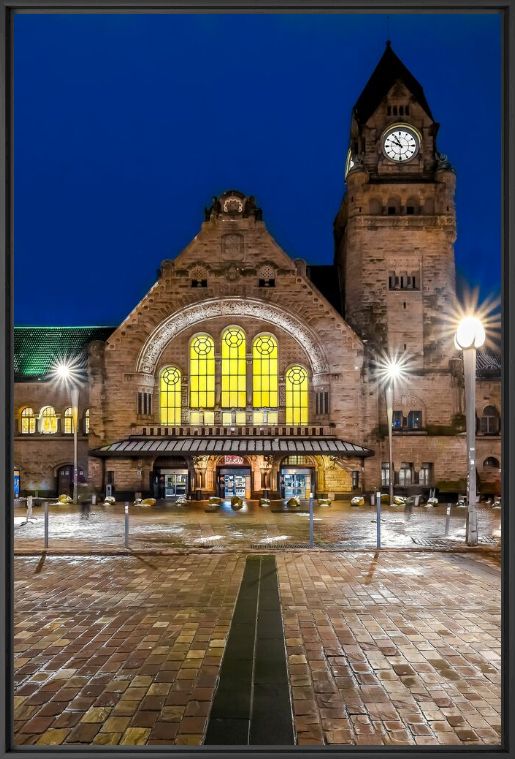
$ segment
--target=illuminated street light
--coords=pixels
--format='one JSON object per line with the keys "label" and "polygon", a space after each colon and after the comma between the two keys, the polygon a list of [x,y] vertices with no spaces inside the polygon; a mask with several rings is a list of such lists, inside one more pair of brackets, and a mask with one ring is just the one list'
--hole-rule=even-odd
{"label": "illuminated street light", "polygon": [[78,413],[79,391],[79,385],[82,375],[79,364],[77,360],[63,359],[59,359],[54,362],[51,371],[51,375],[57,383],[63,385],[70,393],[72,410],[73,432],[73,503],[77,505],[78,497]]}
{"label": "illuminated street light", "polygon": [[468,470],[467,485],[467,498],[468,508],[467,515],[466,538],[468,545],[477,545],[478,541],[476,477],[476,422],[475,399],[476,350],[484,344],[486,337],[484,326],[478,316],[472,315],[467,315],[460,320],[455,337],[455,344],[457,348],[462,350],[463,354],[465,393],[466,435]]}
{"label": "illuminated street light", "polygon": [[385,387],[387,414],[389,449],[389,493],[390,505],[393,505],[394,489],[393,448],[393,393],[394,385],[398,382],[405,381],[409,375],[408,362],[405,354],[401,356],[395,355],[386,355],[377,362],[377,369],[378,376],[381,382]]}

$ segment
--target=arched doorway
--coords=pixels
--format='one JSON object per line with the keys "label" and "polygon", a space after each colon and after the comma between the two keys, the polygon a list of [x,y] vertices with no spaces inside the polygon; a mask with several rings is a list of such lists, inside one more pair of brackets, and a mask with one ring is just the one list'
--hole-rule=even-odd
{"label": "arched doorway", "polygon": [[315,495],[316,491],[316,465],[314,460],[311,456],[295,455],[291,455],[284,458],[281,462],[279,473],[279,491],[282,498],[288,499],[292,497],[304,499],[309,499],[311,494]]}
{"label": "arched doorway", "polygon": [[250,498],[252,489],[251,480],[252,471],[251,466],[247,458],[243,456],[231,455],[226,455],[218,459],[216,472],[217,492],[219,497],[226,499],[236,496],[243,498]]}
{"label": "arched doorway", "polygon": [[153,496],[158,499],[169,499],[173,500],[179,497],[188,495],[189,490],[190,474],[187,462],[183,457],[158,457],[155,461],[151,476],[150,488]]}

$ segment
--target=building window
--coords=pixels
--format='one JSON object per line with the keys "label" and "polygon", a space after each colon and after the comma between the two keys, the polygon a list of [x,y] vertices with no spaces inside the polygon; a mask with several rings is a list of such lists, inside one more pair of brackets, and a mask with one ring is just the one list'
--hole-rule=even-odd
{"label": "building window", "polygon": [[487,435],[498,435],[500,431],[500,418],[498,410],[495,406],[487,406],[484,410],[481,418],[480,419],[480,433]]}
{"label": "building window", "polygon": [[418,410],[408,412],[407,425],[408,429],[414,430],[418,430],[422,428],[422,412]]}
{"label": "building window", "polygon": [[242,329],[236,326],[232,326],[225,329],[222,335],[221,390],[221,408],[245,408],[246,404],[246,342],[245,335]]}
{"label": "building window", "polygon": [[308,374],[306,369],[300,365],[294,365],[287,370],[286,375],[286,424],[308,424]]}
{"label": "building window", "polygon": [[413,465],[410,463],[401,463],[399,471],[399,485],[402,487],[408,486],[413,484]]}
{"label": "building window", "polygon": [[392,420],[392,428],[395,429],[402,429],[403,423],[403,415],[402,411],[396,410],[393,411]]}
{"label": "building window", "polygon": [[358,489],[359,487],[360,474],[359,471],[352,471],[351,475],[352,477],[352,489]]}
{"label": "building window", "polygon": [[[181,373],[178,368],[172,366],[162,369],[160,376],[160,423],[164,425],[179,425],[181,422]],[[148,408],[150,398],[144,404],[143,413],[150,414],[152,410]],[[150,396],[150,393],[143,393],[142,396]],[[145,411],[145,404],[147,408]]]}
{"label": "building window", "polygon": [[207,288],[207,279],[192,279],[191,282],[191,287],[196,288]]}
{"label": "building window", "polygon": [[253,414],[253,424],[257,426],[266,425],[278,425],[278,411],[271,409],[254,409]]}
{"label": "building window", "polygon": [[197,409],[202,408],[213,408],[215,404],[215,365],[214,342],[211,336],[207,334],[198,334],[192,340],[190,346],[190,406]]}
{"label": "building window", "polygon": [[89,434],[90,428],[90,410],[86,409],[84,413],[83,420],[83,424],[84,434]]}
{"label": "building window", "polygon": [[152,414],[152,394],[147,392],[138,392],[138,400],[137,411],[138,415],[147,415],[147,416]]}
{"label": "building window", "polygon": [[321,391],[317,393],[315,398],[316,408],[316,415],[327,415],[329,412],[328,391]]}
{"label": "building window", "polygon": [[58,429],[57,417],[54,408],[51,406],[46,406],[41,409],[39,419],[39,432],[45,434],[56,434]]}
{"label": "building window", "polygon": [[498,459],[494,457],[489,457],[487,458],[486,458],[483,464],[483,468],[486,469],[500,469],[500,463]]}
{"label": "building window", "polygon": [[257,273],[258,277],[258,287],[275,287],[275,271],[273,267],[269,265],[264,265],[259,269]]}
{"label": "building window", "polygon": [[419,473],[419,484],[425,486],[429,487],[432,483],[432,473],[433,467],[432,463],[422,463]]}
{"label": "building window", "polygon": [[65,409],[63,418],[64,422],[64,427],[63,432],[66,434],[73,434],[74,430],[74,424],[73,409],[70,407]]}
{"label": "building window", "polygon": [[33,409],[29,407],[25,407],[21,412],[20,419],[20,430],[21,434],[34,434],[36,430],[36,420],[34,414]]}
{"label": "building window", "polygon": [[233,410],[229,411],[222,411],[222,424],[225,426],[244,426],[246,423],[246,412],[242,410]]}
{"label": "building window", "polygon": [[389,477],[390,470],[389,463],[382,463],[381,468],[381,483],[382,487],[388,487],[390,483],[390,475]]}
{"label": "building window", "polygon": [[198,287],[202,288],[206,288],[208,284],[208,275],[207,270],[204,266],[197,265],[192,268],[190,272],[191,280],[191,287],[197,288]]}
{"label": "building window", "polygon": [[276,338],[270,334],[257,335],[253,343],[253,406],[258,409],[278,408],[278,344]]}
{"label": "building window", "polygon": [[214,426],[214,411],[201,411],[190,411],[190,425],[195,426]]}

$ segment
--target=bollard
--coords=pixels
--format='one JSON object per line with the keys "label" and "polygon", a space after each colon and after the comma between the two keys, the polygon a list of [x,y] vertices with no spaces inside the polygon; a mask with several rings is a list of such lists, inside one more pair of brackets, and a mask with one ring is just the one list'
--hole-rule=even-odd
{"label": "bollard", "polygon": [[45,500],[44,505],[44,550],[48,549],[49,537],[49,518],[48,505],[48,501]]}
{"label": "bollard", "polygon": [[33,498],[32,496],[28,496],[27,499],[27,521],[31,519],[32,518]]}
{"label": "bollard", "polygon": [[314,512],[313,493],[310,493],[309,502],[309,547],[314,547]]}
{"label": "bollard", "polygon": [[381,492],[377,490],[376,497],[376,546],[378,549],[381,548]]}
{"label": "bollard", "polygon": [[125,547],[128,548],[129,546],[129,503],[125,501],[125,510],[124,508],[125,514]]}
{"label": "bollard", "polygon": [[445,531],[445,536],[449,535],[450,522],[451,508],[451,504],[447,504],[446,510]]}
{"label": "bollard", "polygon": [[91,499],[91,505],[94,506],[96,505],[97,501],[97,496],[96,494],[92,494]]}

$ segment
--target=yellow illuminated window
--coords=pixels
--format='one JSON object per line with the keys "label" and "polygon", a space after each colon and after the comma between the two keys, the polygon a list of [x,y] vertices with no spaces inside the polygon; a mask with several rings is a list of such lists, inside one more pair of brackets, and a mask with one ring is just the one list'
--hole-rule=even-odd
{"label": "yellow illuminated window", "polygon": [[166,425],[173,425],[181,423],[181,371],[175,367],[167,367],[161,371],[160,378],[160,423]]}
{"label": "yellow illuminated window", "polygon": [[34,415],[33,408],[27,407],[22,410],[21,415],[21,434],[31,434],[35,433],[36,427],[36,420]]}
{"label": "yellow illuminated window", "polygon": [[222,412],[222,424],[225,426],[245,426],[246,422],[246,411],[228,411],[226,412]]}
{"label": "yellow illuminated window", "polygon": [[232,326],[223,331],[222,338],[222,358],[221,379],[222,383],[221,404],[222,408],[241,407],[246,407],[246,342],[245,335],[242,329],[236,326]]}
{"label": "yellow illuminated window", "polygon": [[86,409],[83,419],[84,423],[84,432],[85,434],[89,434],[90,424],[90,413],[89,409]]}
{"label": "yellow illuminated window", "polygon": [[40,414],[40,432],[44,434],[52,434],[57,433],[57,417],[54,408],[51,406],[46,406],[41,409]]}
{"label": "yellow illuminated window", "polygon": [[64,414],[64,428],[63,430],[65,434],[71,434],[74,432],[73,417],[73,409],[70,407],[65,409]]}
{"label": "yellow illuminated window", "polygon": [[306,369],[300,365],[294,365],[287,370],[286,375],[286,424],[308,424],[308,374]]}
{"label": "yellow illuminated window", "polygon": [[190,411],[190,425],[210,426],[214,425],[214,411]]}
{"label": "yellow illuminated window", "polygon": [[278,404],[278,346],[276,338],[270,334],[265,334],[257,336],[253,343],[253,405],[256,409],[263,408],[277,408]]}
{"label": "yellow illuminated window", "polygon": [[215,404],[215,365],[214,342],[211,336],[207,334],[198,334],[192,340],[190,346],[190,406],[193,408],[213,408]]}
{"label": "yellow illuminated window", "polygon": [[278,410],[258,409],[253,410],[253,424],[257,426],[266,425],[278,425]]}

